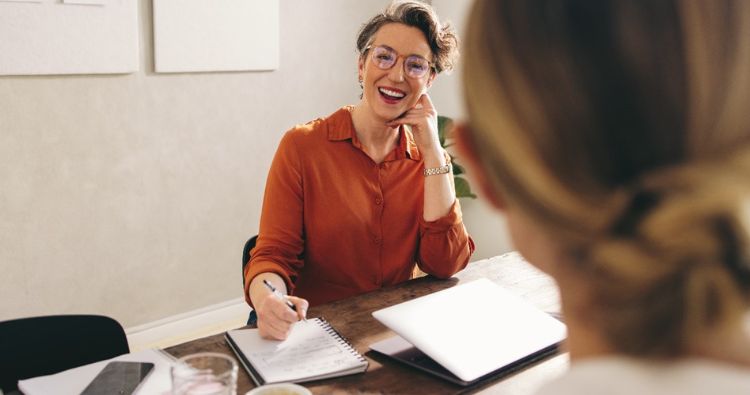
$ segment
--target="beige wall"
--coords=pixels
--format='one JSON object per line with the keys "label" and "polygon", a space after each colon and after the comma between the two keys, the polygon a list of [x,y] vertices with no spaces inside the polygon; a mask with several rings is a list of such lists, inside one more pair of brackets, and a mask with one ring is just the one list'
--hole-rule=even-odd
{"label": "beige wall", "polygon": [[110,314],[129,327],[241,296],[240,253],[247,235],[256,234],[265,178],[271,158],[282,133],[292,125],[331,113],[341,105],[357,101],[359,90],[356,71],[355,34],[361,22],[383,8],[386,0],[281,0],[281,67],[273,72],[248,72],[163,75],[153,73],[151,1],[140,0],[141,72],[125,75],[89,76],[0,77],[0,319],[41,314],[82,312]]}
{"label": "beige wall", "polygon": [[[489,206],[486,199],[482,197],[476,182],[471,179],[470,171],[467,175],[475,194],[479,195],[479,199],[462,199],[461,203],[463,208],[464,222],[475,243],[477,248],[472,259],[476,260],[491,257],[510,250],[511,248],[504,220],[501,215]],[[450,75],[442,75],[437,79],[430,92],[439,113],[458,119],[465,117],[461,84],[461,62]],[[462,37],[466,26],[466,21],[472,0],[433,0],[432,5],[441,17],[451,21]],[[460,156],[455,160],[459,163],[463,163]]]}
{"label": "beige wall", "polygon": [[[153,73],[151,1],[140,0],[141,72],[126,75],[90,76],[0,77],[0,320],[30,315],[64,313],[103,313],[114,317],[126,326],[134,326],[241,296],[240,251],[246,237],[257,232],[265,177],[276,146],[283,132],[292,125],[331,113],[341,105],[356,102],[358,95],[354,41],[359,24],[383,8],[387,0],[281,0],[281,66],[277,71],[165,75]],[[499,228],[496,217],[488,216],[480,201],[464,202],[467,225],[479,245],[478,258],[504,250],[493,241]],[[440,78],[433,92],[440,111],[458,117],[457,74]],[[448,13],[461,13],[461,5],[450,9],[451,0],[433,2]]]}

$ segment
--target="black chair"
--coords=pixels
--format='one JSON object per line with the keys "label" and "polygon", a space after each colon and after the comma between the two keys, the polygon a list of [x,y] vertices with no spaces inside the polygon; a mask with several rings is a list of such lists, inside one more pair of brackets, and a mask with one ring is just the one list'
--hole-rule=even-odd
{"label": "black chair", "polygon": [[250,251],[255,247],[257,240],[258,236],[256,235],[248,239],[244,246],[242,256],[242,283],[243,289],[245,283],[244,274],[245,268],[248,263],[251,256]]}
{"label": "black chair", "polygon": [[[245,268],[249,261],[251,256],[250,251],[255,247],[257,240],[258,236],[256,235],[250,238],[245,244],[243,249],[242,260],[242,279],[243,293],[244,295],[245,275]],[[256,325],[257,321],[257,315],[255,311],[256,310],[252,310],[249,315],[247,322],[247,325]]]}
{"label": "black chair", "polygon": [[72,368],[115,357],[129,352],[128,342],[122,326],[112,318],[96,315],[59,315],[24,318],[0,322],[0,389],[6,393],[17,390],[17,381],[38,376],[52,374]]}

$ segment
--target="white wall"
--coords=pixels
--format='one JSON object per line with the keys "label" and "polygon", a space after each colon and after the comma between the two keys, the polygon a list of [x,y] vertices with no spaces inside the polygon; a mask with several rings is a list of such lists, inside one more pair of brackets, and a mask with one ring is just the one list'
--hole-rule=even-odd
{"label": "white wall", "polygon": [[[493,256],[509,251],[511,247],[504,220],[501,215],[490,207],[486,199],[481,196],[477,183],[471,180],[470,168],[467,175],[473,188],[473,192],[478,195],[478,199],[462,199],[461,203],[463,208],[464,222],[469,232],[476,243],[477,248],[472,260],[482,259]],[[461,84],[461,77],[462,69],[460,61],[458,67],[450,74],[439,76],[430,91],[431,96],[439,113],[458,119],[464,118],[466,114],[464,106]],[[462,38],[472,0],[432,0],[432,4],[442,19],[450,21],[459,32],[459,37]],[[462,164],[460,156],[455,160]]]}
{"label": "white wall", "polygon": [[[361,23],[384,7],[388,0],[281,0],[281,67],[273,72],[248,72],[162,75],[153,73],[151,0],[140,0],[141,71],[130,75],[0,77],[0,320],[31,315],[66,313],[103,313],[114,317],[128,328],[241,296],[240,251],[246,238],[257,231],[265,177],[275,148],[284,131],[293,125],[330,113],[342,105],[357,102],[359,93],[356,70],[355,35]],[[467,226],[478,244],[477,258],[494,255],[508,248],[501,243],[503,228],[498,216],[488,213],[481,200],[463,202]],[[431,92],[440,112],[457,117],[463,115],[457,90],[459,73],[440,77]],[[464,2],[434,1],[435,6],[450,19],[461,14]]]}
{"label": "white wall", "polygon": [[270,160],[283,132],[293,125],[333,112],[341,105],[358,101],[355,35],[362,22],[383,8],[386,0],[281,0],[281,65],[278,71],[163,75],[153,74],[151,1],[140,0],[141,72],[126,75],[90,76],[0,77],[0,314],[0,320],[23,316],[58,313],[105,313],[129,327],[241,296],[240,253],[247,236],[256,233],[265,179]]}

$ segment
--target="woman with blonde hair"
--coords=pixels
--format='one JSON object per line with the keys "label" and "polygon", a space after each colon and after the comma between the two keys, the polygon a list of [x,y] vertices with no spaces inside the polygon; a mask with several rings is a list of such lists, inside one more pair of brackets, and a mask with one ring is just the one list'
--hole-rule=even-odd
{"label": "woman with blonde hair", "polygon": [[472,9],[465,46],[464,82],[469,122],[458,132],[461,150],[469,160],[486,196],[504,213],[516,248],[533,264],[550,274],[559,285],[564,316],[569,330],[570,372],[540,391],[545,394],[589,393],[750,394],[750,340],[744,322],[750,299],[750,11],[750,2],[742,0],[584,1],[478,0]]}

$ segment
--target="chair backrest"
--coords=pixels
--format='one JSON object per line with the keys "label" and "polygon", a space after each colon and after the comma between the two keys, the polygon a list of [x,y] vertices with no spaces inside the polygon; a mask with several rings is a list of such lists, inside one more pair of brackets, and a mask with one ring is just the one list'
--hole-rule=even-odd
{"label": "chair backrest", "polygon": [[127,338],[121,325],[112,318],[96,315],[57,315],[26,318],[0,322],[0,387],[5,393],[16,390],[18,380],[44,375],[52,374],[65,370],[129,353]]}
{"label": "chair backrest", "polygon": [[256,235],[248,239],[244,246],[242,256],[242,282],[243,290],[245,282],[244,275],[245,268],[249,261],[251,256],[250,251],[255,247],[257,240],[258,236]]}

